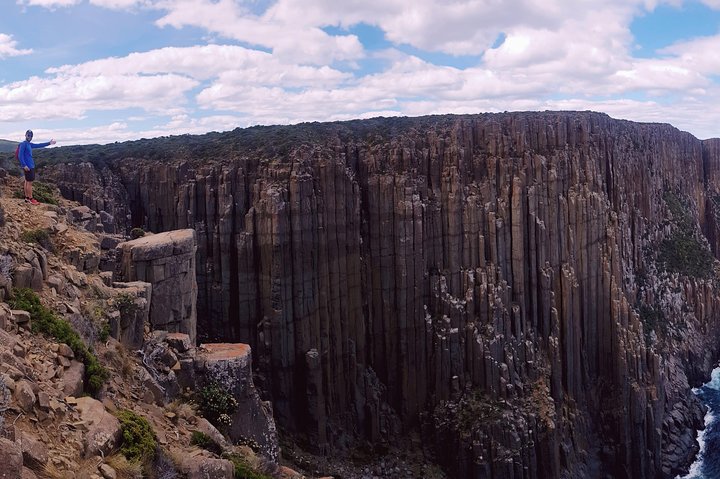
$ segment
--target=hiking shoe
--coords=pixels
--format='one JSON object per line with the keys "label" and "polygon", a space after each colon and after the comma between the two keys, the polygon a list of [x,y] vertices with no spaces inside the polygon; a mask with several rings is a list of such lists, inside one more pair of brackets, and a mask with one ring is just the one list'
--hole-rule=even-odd
{"label": "hiking shoe", "polygon": [[25,197],[24,201],[27,203],[30,203],[31,202],[30,199],[31,198]]}
{"label": "hiking shoe", "polygon": [[34,205],[38,205],[39,203],[36,199],[32,198],[31,199],[30,197],[29,202]]}

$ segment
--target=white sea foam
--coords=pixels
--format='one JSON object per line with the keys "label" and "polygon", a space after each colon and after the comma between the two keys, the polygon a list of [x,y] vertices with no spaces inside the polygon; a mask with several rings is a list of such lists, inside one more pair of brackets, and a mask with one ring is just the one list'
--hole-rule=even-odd
{"label": "white sea foam", "polygon": [[[676,479],[706,479],[702,472],[702,468],[706,450],[706,433],[708,429],[717,419],[717,415],[708,408],[704,418],[705,429],[698,430],[697,439],[700,449],[693,464],[690,467],[688,474],[684,476],[677,476]],[[720,368],[716,368],[712,372],[710,381],[705,384],[706,387],[720,391]],[[697,395],[699,392],[699,388],[694,388],[693,393]]]}
{"label": "white sea foam", "polygon": [[705,385],[706,387],[714,389],[720,391],[720,368],[716,368],[712,371],[711,376],[711,380],[707,383]]}

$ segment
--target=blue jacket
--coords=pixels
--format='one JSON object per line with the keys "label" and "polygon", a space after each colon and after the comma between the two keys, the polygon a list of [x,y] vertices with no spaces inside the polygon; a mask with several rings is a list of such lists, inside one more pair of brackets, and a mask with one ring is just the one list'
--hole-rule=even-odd
{"label": "blue jacket", "polygon": [[31,169],[35,169],[35,166],[32,154],[32,149],[39,148],[43,148],[49,146],[51,142],[39,143],[32,143],[27,141],[23,141],[20,145],[18,153],[18,157],[21,167],[23,168],[26,166]]}

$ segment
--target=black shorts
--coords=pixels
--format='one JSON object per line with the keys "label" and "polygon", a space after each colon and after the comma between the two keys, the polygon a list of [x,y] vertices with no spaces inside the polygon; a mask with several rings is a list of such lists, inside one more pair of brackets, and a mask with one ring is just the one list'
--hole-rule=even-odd
{"label": "black shorts", "polygon": [[24,170],[24,176],[25,180],[30,182],[34,181],[35,177],[35,169],[30,169],[26,171]]}

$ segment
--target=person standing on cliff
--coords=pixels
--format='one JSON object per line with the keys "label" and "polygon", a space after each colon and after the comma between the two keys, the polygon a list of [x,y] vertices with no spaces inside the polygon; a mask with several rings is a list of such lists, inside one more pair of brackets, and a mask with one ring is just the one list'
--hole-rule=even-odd
{"label": "person standing on cliff", "polygon": [[32,143],[33,133],[31,130],[27,130],[25,136],[25,141],[19,144],[18,158],[24,174],[24,187],[25,201],[36,206],[39,202],[33,198],[33,186],[32,184],[35,178],[35,166],[32,154],[32,149],[39,148],[43,148],[56,143],[54,139],[45,143]]}

